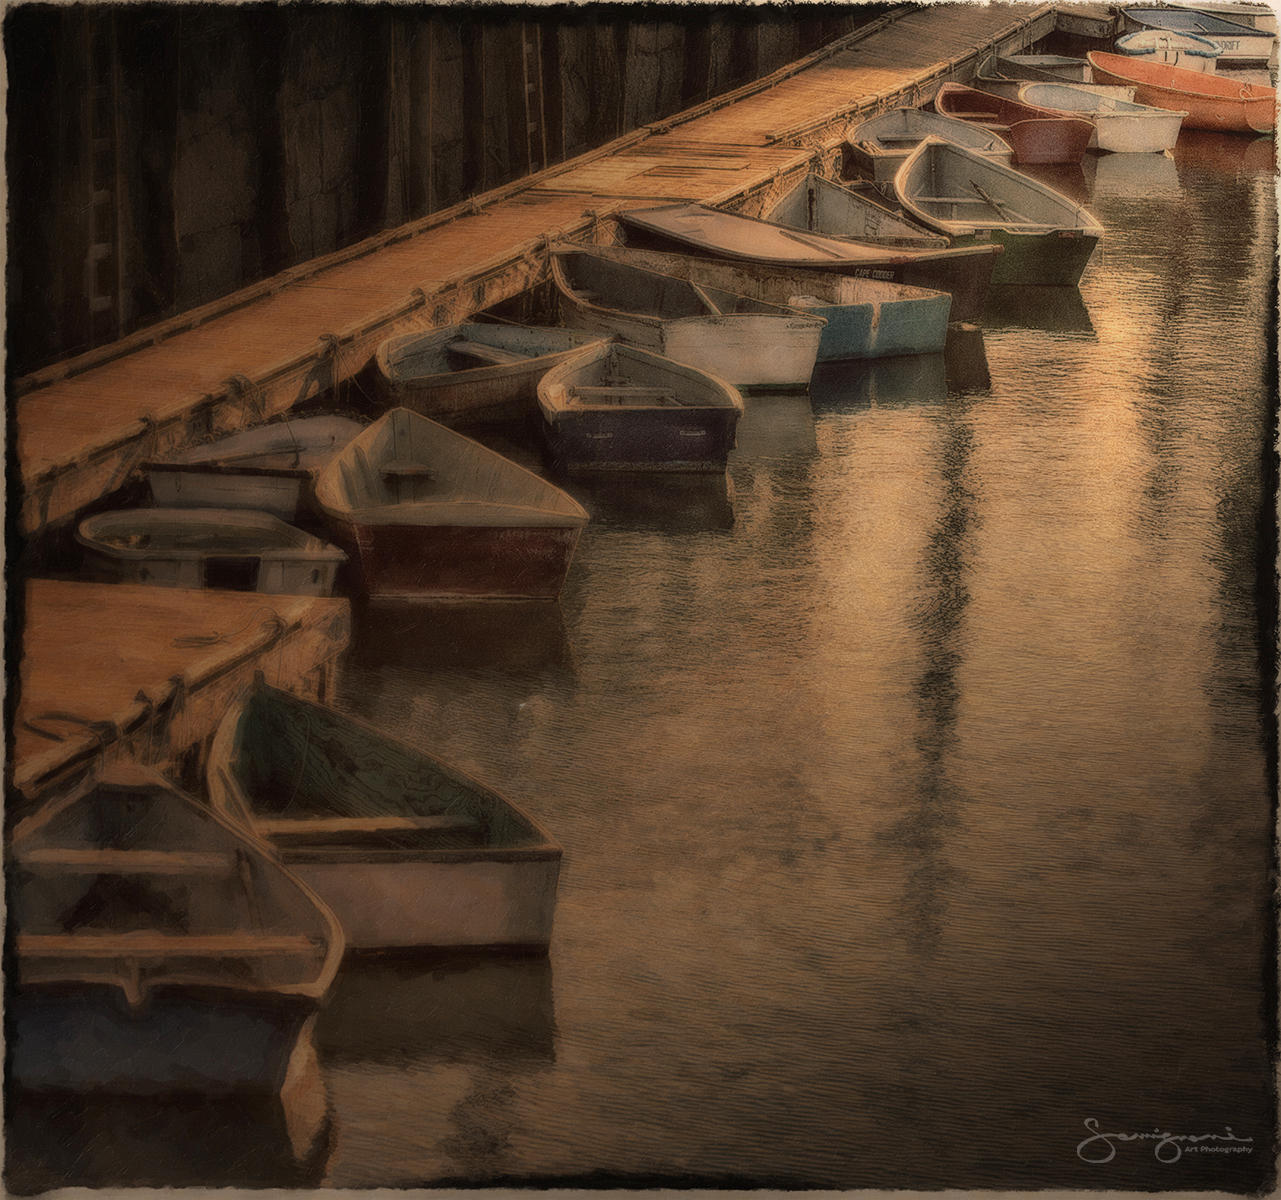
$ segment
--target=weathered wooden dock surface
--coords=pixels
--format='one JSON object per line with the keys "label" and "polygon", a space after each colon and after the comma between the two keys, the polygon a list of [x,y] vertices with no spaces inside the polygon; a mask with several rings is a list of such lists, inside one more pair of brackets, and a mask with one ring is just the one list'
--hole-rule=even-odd
{"label": "weathered wooden dock surface", "polygon": [[356,373],[385,336],[457,320],[539,283],[546,272],[546,241],[562,235],[612,241],[611,211],[661,200],[740,201],[748,212],[837,146],[852,116],[898,103],[924,101],[942,79],[968,77],[987,53],[1014,53],[1053,31],[1056,11],[1051,5],[955,4],[896,10],[840,41],[754,83],[575,159],[257,284],[234,295],[18,381],[14,407],[23,495],[21,527],[29,533],[64,520],[117,488],[139,462],[156,453],[278,413]]}
{"label": "weathered wooden dock surface", "polygon": [[210,736],[238,690],[259,670],[274,684],[320,695],[328,689],[337,658],[350,640],[350,606],[346,600],[34,579],[26,586],[26,623],[20,672],[21,690],[13,731],[13,782],[25,801],[33,803],[98,759],[128,758],[172,769]]}

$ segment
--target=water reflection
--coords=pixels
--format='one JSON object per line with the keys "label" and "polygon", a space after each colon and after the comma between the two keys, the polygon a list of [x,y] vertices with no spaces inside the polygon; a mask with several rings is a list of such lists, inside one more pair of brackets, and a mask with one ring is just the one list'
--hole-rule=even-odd
{"label": "water reflection", "polygon": [[745,412],[738,429],[735,464],[744,459],[765,461],[789,458],[810,459],[817,451],[811,398],[802,392],[755,395],[745,397]]}
{"label": "water reflection", "polygon": [[552,968],[547,956],[472,955],[432,961],[414,957],[353,959],[346,962],[316,1032],[323,1063],[357,1061],[403,1068],[435,1062],[512,1061],[552,1061],[556,1055]]}
{"label": "water reflection", "polygon": [[1253,137],[1203,130],[1183,129],[1174,148],[1173,157],[1180,177],[1186,169],[1196,173],[1211,171],[1226,174],[1240,173],[1252,176],[1273,171],[1275,167],[1276,141],[1271,137]]}
{"label": "water reflection", "polygon": [[1155,154],[1115,153],[1087,155],[1082,164],[1092,198],[1115,196],[1129,198],[1140,204],[1147,204],[1155,200],[1178,200],[1183,194],[1174,157],[1167,153]]}
{"label": "water reflection", "polygon": [[1081,334],[1093,340],[1096,333],[1079,287],[1051,287],[1011,284],[995,286],[990,289],[982,321],[984,328],[990,330],[1008,328],[1042,330],[1051,332]]}
{"label": "water reflection", "polygon": [[982,330],[978,326],[967,323],[953,323],[949,328],[944,354],[947,385],[949,393],[956,394],[987,391],[991,385],[991,377]]}
{"label": "water reflection", "polygon": [[618,529],[653,530],[677,534],[731,529],[734,522],[733,490],[727,473],[705,474],[649,472],[633,473],[619,472],[576,481],[568,488],[589,512],[594,523]]}
{"label": "water reflection", "polygon": [[826,363],[819,364],[811,380],[811,403],[815,412],[829,412],[855,406],[892,407],[937,402],[945,399],[948,391],[947,360],[943,354],[883,359]]}
{"label": "water reflection", "polygon": [[280,1100],[258,1096],[213,1097],[201,1094],[126,1096],[26,1093],[12,1088],[6,1092],[6,1187],[15,1194],[32,1194],[58,1187],[230,1187],[286,1188],[313,1187],[320,1182],[330,1147],[328,1127],[302,1162],[295,1157]]}
{"label": "water reflection", "polygon": [[491,668],[507,671],[572,670],[572,658],[559,604],[515,601],[449,605],[426,605],[409,600],[386,599],[367,603],[355,609],[350,656],[354,665],[368,668],[391,667],[406,671],[446,668]]}
{"label": "water reflection", "polygon": [[1041,182],[1077,203],[1088,207],[1091,197],[1086,174],[1082,164],[1074,163],[1037,163],[1035,164],[1020,164],[1017,169],[1021,172]]}

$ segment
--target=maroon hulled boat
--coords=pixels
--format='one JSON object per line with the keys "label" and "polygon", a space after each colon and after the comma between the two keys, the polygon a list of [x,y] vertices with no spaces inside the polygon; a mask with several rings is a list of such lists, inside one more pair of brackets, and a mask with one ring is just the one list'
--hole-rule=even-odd
{"label": "maroon hulled boat", "polygon": [[353,441],[327,464],[316,483],[316,496],[337,541],[347,549],[359,571],[361,591],[370,596],[411,596],[437,600],[554,599],[558,596],[588,513],[570,496],[538,476],[475,441],[404,408],[392,410]]}
{"label": "maroon hulled boat", "polygon": [[1056,111],[1026,104],[956,83],[944,83],[936,95],[933,106],[938,113],[980,125],[1001,137],[1013,146],[1016,163],[1079,163],[1094,131],[1092,122]]}

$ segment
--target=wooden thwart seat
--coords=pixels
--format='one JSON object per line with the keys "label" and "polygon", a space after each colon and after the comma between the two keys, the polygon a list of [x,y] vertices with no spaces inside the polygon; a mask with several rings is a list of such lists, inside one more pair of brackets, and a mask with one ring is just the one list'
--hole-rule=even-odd
{"label": "wooden thwart seat", "polygon": [[264,957],[286,954],[311,954],[321,948],[322,943],[302,935],[252,933],[246,932],[194,935],[169,935],[146,931],[124,934],[19,934],[16,939],[18,956],[32,958],[69,957],[103,959],[121,958]]}
{"label": "wooden thwart seat", "polygon": [[533,356],[531,354],[463,339],[448,343],[447,348],[449,352],[472,358],[491,365],[507,365],[526,361]]}
{"label": "wooden thwart seat", "polygon": [[678,404],[677,397],[671,389],[658,386],[630,385],[577,386],[574,390],[579,399],[588,403],[617,403],[636,402],[654,404]]}
{"label": "wooden thwart seat", "polygon": [[56,874],[171,875],[230,875],[236,871],[235,855],[206,852],[138,851],[131,850],[50,848],[19,851],[14,856],[15,866],[28,871],[45,871]]}
{"label": "wooden thwart seat", "polygon": [[426,833],[483,832],[483,827],[477,819],[463,814],[433,814],[418,816],[337,817],[292,819],[272,818],[255,820],[255,831],[273,840],[337,840],[398,833]]}

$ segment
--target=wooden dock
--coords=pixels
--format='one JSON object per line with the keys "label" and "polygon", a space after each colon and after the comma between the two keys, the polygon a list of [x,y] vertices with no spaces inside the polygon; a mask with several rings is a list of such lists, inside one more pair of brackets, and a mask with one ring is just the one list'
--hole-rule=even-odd
{"label": "wooden dock", "polygon": [[20,525],[27,534],[66,521],[87,505],[117,489],[145,457],[265,418],[336,385],[359,370],[381,340],[396,333],[451,323],[531,287],[545,279],[547,240],[563,236],[608,243],[617,237],[611,214],[621,208],[670,200],[734,202],[750,214],[815,164],[829,164],[851,118],[900,103],[923,103],[942,80],[969,78],[989,52],[1016,53],[1054,30],[1054,6],[953,4],[897,9],[836,43],[753,83],[576,158],[262,282],[229,297],[18,381],[14,406],[23,497]]}
{"label": "wooden dock", "polygon": [[27,808],[98,762],[131,759],[184,775],[203,765],[202,749],[237,693],[261,670],[270,683],[323,697],[331,686],[337,658],[350,640],[350,606],[346,600],[34,579],[26,585],[24,646],[20,670],[21,689],[13,730],[13,782]]}

